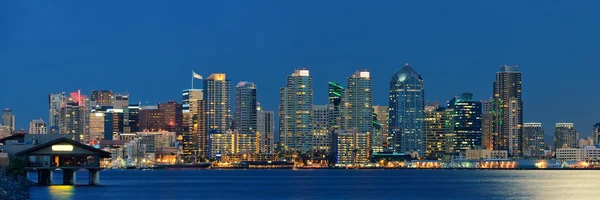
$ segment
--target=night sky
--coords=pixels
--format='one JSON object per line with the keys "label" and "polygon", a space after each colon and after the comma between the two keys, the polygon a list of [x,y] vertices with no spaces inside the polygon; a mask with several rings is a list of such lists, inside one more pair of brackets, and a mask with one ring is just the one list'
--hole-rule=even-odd
{"label": "night sky", "polygon": [[474,92],[476,99],[484,100],[491,96],[493,82],[500,65],[518,65],[523,74],[524,122],[543,122],[549,141],[555,122],[573,122],[582,136],[590,136],[593,123],[600,121],[598,84],[600,45],[600,1],[425,1],[261,1],[257,0],[223,1],[50,1],[34,0],[29,1],[0,1],[0,108],[12,108],[17,120],[17,128],[27,128],[31,119],[48,118],[48,93],[81,91],[88,94],[94,89],[110,89],[116,92],[129,92],[132,100],[151,104],[173,100],[181,101],[181,91],[190,87],[192,69],[205,77],[213,73],[224,72],[234,85],[240,81],[251,81],[257,84],[259,99],[264,109],[276,111],[279,101],[279,88],[285,86],[286,77],[296,68],[309,68],[313,79],[315,104],[326,104],[328,80],[346,84],[346,78],[359,69],[371,70],[375,104],[387,105],[390,76],[407,62],[423,76],[427,100],[445,102],[461,92]]}

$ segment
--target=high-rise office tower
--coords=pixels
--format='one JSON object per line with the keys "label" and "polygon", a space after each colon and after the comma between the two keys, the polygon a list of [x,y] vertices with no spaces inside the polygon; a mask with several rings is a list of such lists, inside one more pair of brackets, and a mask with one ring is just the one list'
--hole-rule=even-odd
{"label": "high-rise office tower", "polygon": [[370,73],[367,71],[357,71],[355,74],[348,78],[347,86],[344,91],[342,120],[344,129],[355,129],[360,133],[365,133],[369,134],[373,129],[372,115],[373,111],[372,104],[373,99],[372,94],[372,82],[370,78]]}
{"label": "high-rise office tower", "polygon": [[313,136],[312,134],[313,142],[313,151],[326,153],[330,152],[332,142],[331,139],[331,135],[328,128],[328,110],[327,105],[312,105],[312,126]]}
{"label": "high-rise office tower", "polygon": [[424,116],[424,87],[423,80],[419,74],[407,64],[394,74],[390,83],[389,112],[389,121],[388,123],[390,142],[389,150],[398,153],[415,150],[418,151],[420,158],[425,154]]}
{"label": "high-rise office tower", "polygon": [[102,109],[93,109],[90,114],[89,124],[90,128],[89,139],[91,141],[97,141],[104,140],[105,130],[105,120],[106,110]]}
{"label": "high-rise office tower", "polygon": [[477,148],[481,146],[482,128],[482,102],[473,100],[473,93],[463,93],[456,96],[448,102],[448,106],[447,110],[450,116],[449,115],[450,126],[446,135],[446,136],[451,145],[448,146],[449,152],[457,154],[460,153],[466,153],[466,150]]}
{"label": "high-rise office tower", "polygon": [[85,142],[85,121],[88,121],[85,119],[86,115],[85,114],[86,110],[85,106],[81,106],[76,102],[71,101],[62,106],[59,111],[59,127],[60,133],[70,135],[71,139],[78,141]]}
{"label": "high-rise office tower", "polygon": [[327,106],[328,110],[328,125],[330,134],[334,133],[334,130],[341,129],[342,119],[341,117],[342,113],[342,103],[344,88],[337,83],[333,82],[328,82],[328,102]]}
{"label": "high-rise office tower", "polygon": [[110,90],[93,90],[92,93],[91,100],[96,102],[97,105],[101,107],[110,106],[112,106],[113,94],[114,93]]}
{"label": "high-rise office tower", "polygon": [[132,104],[128,105],[128,110],[129,119],[128,123],[130,128],[130,132],[134,133],[139,132],[140,132],[139,125],[139,113],[140,107],[139,103],[137,104]]}
{"label": "high-rise office tower", "polygon": [[41,119],[37,120],[32,120],[29,124],[29,134],[47,134],[47,126],[45,122]]}
{"label": "high-rise office tower", "polygon": [[259,148],[258,146],[259,153],[275,153],[275,143],[274,138],[275,140],[274,123],[274,111],[265,111],[259,106],[257,106],[257,132],[259,140]]}
{"label": "high-rise office tower", "polygon": [[[230,94],[231,92],[230,81],[226,79],[226,74],[217,73],[215,74],[211,74],[208,78],[204,80],[203,85],[204,98],[206,111],[205,117],[207,130],[209,135],[209,147],[212,141],[218,141],[215,139],[230,138],[232,137],[212,136],[219,134],[228,134],[230,127],[231,114],[230,109],[231,98]],[[217,149],[211,148],[209,149],[218,151],[223,150],[224,152],[211,152],[211,155],[231,153],[232,152],[226,152],[229,148],[221,148]]]}
{"label": "high-rise office tower", "polygon": [[523,114],[522,110],[521,87],[521,72],[518,71],[518,66],[510,66],[504,65],[499,72],[496,73],[496,80],[494,81],[493,112],[493,125],[492,130],[493,146],[494,150],[507,150],[510,157],[518,157],[522,155],[522,121]]}
{"label": "high-rise office tower", "polygon": [[10,109],[6,108],[2,111],[2,123],[0,123],[4,126],[7,126],[11,132],[12,133],[15,129],[15,117]]}
{"label": "high-rise office tower", "polygon": [[539,158],[545,156],[545,152],[544,131],[542,127],[542,123],[524,123],[523,130],[523,155],[529,157]]}
{"label": "high-rise office tower", "polygon": [[424,130],[426,137],[426,151],[425,155],[430,159],[442,158],[445,153],[447,149],[446,132],[448,121],[448,116],[445,107],[439,106],[438,102],[430,102],[425,107]]}
{"label": "high-rise office tower", "polygon": [[578,134],[575,128],[573,123],[556,123],[554,137],[554,152],[556,152],[556,149],[565,148],[578,148]]}
{"label": "high-rise office tower", "polygon": [[206,156],[208,151],[208,136],[206,132],[205,114],[206,114],[205,110],[203,90],[201,89],[188,89],[182,91],[182,118],[183,116],[181,138],[183,159],[188,163],[196,161],[196,156]]}
{"label": "high-rise office tower", "polygon": [[295,70],[289,77],[287,77],[286,87],[280,89],[279,125],[280,142],[285,152],[308,152],[312,151],[312,113],[313,98],[312,77],[311,77],[308,69]]}
{"label": "high-rise office tower", "polygon": [[165,117],[165,113],[163,110],[155,109],[140,109],[139,112],[139,116],[140,132],[155,132],[162,131],[166,130],[167,124]]}
{"label": "high-rise office tower", "polygon": [[259,141],[256,134],[257,128],[257,93],[256,86],[254,83],[242,81],[237,84],[235,90],[235,102],[234,104],[235,108],[233,124],[233,129],[237,131],[236,138],[236,153],[258,153],[258,149],[257,145]]}
{"label": "high-rise office tower", "polygon": [[8,126],[6,126],[0,125],[0,138],[2,138],[7,137],[11,135],[11,132]]}
{"label": "high-rise office tower", "polygon": [[235,103],[234,128],[235,129],[239,130],[240,133],[244,134],[248,134],[256,132],[257,98],[257,92],[255,83],[245,82],[241,82],[236,85],[235,91]]}
{"label": "high-rise office tower", "polygon": [[59,119],[59,114],[61,106],[66,104],[66,101],[67,97],[65,92],[54,94],[49,94],[48,98],[49,106],[49,120],[47,126],[48,124],[49,129],[58,129]]}
{"label": "high-rise office tower", "polygon": [[386,151],[384,150],[388,148],[388,128],[389,110],[388,112],[389,107],[387,106],[381,106],[377,105],[379,106],[373,106],[374,114],[374,120],[372,120],[381,126],[382,127],[378,127],[379,131],[379,132],[373,135],[372,138],[379,138],[381,139],[376,139],[372,141],[371,145],[373,149],[378,149],[378,151],[373,151],[375,152]]}
{"label": "high-rise office tower", "polygon": [[[123,109],[118,109],[108,108],[104,114],[104,140],[118,140],[118,136],[122,133],[126,133],[130,132],[129,126],[128,113]],[[141,124],[143,124],[143,129],[141,130],[147,131],[156,132],[154,131],[164,130],[164,122],[163,115],[155,115],[155,112],[142,112],[142,117]],[[154,109],[149,111],[154,111]]]}
{"label": "high-rise office tower", "polygon": [[492,135],[493,131],[493,118],[494,120],[493,111],[493,99],[491,98],[483,102],[483,104],[482,125],[482,147],[485,149],[489,150],[493,150],[493,139]]}
{"label": "high-rise office tower", "polygon": [[593,132],[593,139],[595,142],[595,144],[600,144],[600,123],[596,123],[593,127],[594,127]]}
{"label": "high-rise office tower", "polygon": [[182,104],[180,104],[174,101],[169,101],[166,103],[159,103],[158,105],[158,109],[163,111],[165,116],[166,130],[169,132],[174,132],[177,134],[175,135],[180,135],[182,131],[182,123],[183,119]]}

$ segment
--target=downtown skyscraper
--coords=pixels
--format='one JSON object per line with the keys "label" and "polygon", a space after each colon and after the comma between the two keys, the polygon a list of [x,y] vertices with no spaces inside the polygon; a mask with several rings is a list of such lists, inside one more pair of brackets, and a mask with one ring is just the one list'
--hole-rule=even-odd
{"label": "downtown skyscraper", "polygon": [[342,121],[342,128],[347,130],[351,129],[355,129],[360,133],[365,133],[370,134],[373,130],[373,109],[372,104],[373,100],[372,89],[372,81],[370,78],[370,73],[367,71],[358,71],[347,79],[347,86],[344,91]]}
{"label": "downtown skyscraper", "polygon": [[11,133],[14,132],[15,128],[15,117],[10,109],[6,108],[2,111],[1,120],[1,125],[8,127],[8,128]]}
{"label": "downtown skyscraper", "polygon": [[197,156],[206,156],[208,153],[208,137],[206,131],[206,124],[204,120],[205,116],[205,101],[202,89],[188,89],[182,91],[182,129],[181,134],[182,152],[184,161],[188,163],[197,161]]}
{"label": "downtown skyscraper", "polygon": [[456,96],[448,102],[447,112],[448,114],[449,126],[447,129],[446,138],[450,144],[446,147],[449,148],[448,153],[464,153],[470,149],[475,149],[481,146],[482,136],[482,102],[473,100],[473,93],[463,93]]}
{"label": "downtown skyscraper", "polygon": [[565,148],[578,148],[578,142],[579,136],[574,126],[574,123],[556,123],[555,127],[554,140],[554,152],[556,152],[556,149]]}
{"label": "downtown skyscraper", "polygon": [[390,141],[389,150],[395,153],[401,153],[416,150],[421,158],[425,153],[424,115],[425,100],[424,99],[424,83],[422,77],[413,68],[406,64],[392,76],[390,83],[389,108],[389,120],[388,124]]}
{"label": "downtown skyscraper", "polygon": [[334,131],[341,128],[342,124],[342,101],[343,97],[344,89],[340,84],[333,82],[328,82],[328,105],[327,103],[328,115],[327,113],[328,118],[329,136],[334,133]]}
{"label": "downtown skyscraper", "polygon": [[313,97],[312,78],[308,69],[301,69],[299,70],[295,70],[291,75],[287,77],[286,87],[280,89],[279,123],[280,142],[285,152],[311,152],[313,147],[312,130],[312,115]]}
{"label": "downtown skyscraper", "polygon": [[257,110],[257,132],[259,140],[258,145],[259,143],[258,151],[262,154],[271,153],[275,153],[275,135],[274,124],[275,116],[273,111],[266,111],[262,109],[258,103]]}
{"label": "downtown skyscraper", "polygon": [[441,106],[436,102],[429,102],[425,107],[425,115],[424,122],[425,126],[424,130],[426,137],[426,152],[425,154],[427,158],[432,160],[442,158],[448,149],[446,146],[450,144],[446,137],[448,122],[448,113],[445,107]]}
{"label": "downtown skyscraper", "polygon": [[233,127],[236,132],[236,153],[258,153],[256,130],[257,132],[257,91],[256,86],[254,83],[242,81],[238,83],[235,89],[235,100],[234,104],[235,108],[233,124]]}
{"label": "downtown skyscraper", "polygon": [[208,144],[209,154],[213,157],[218,154],[223,154],[232,153],[231,150],[232,143],[230,135],[231,115],[230,105],[231,103],[231,93],[230,80],[226,80],[226,74],[220,73],[214,73],[204,80],[203,87],[205,106],[205,115],[206,129],[209,135],[209,140]]}
{"label": "downtown skyscraper", "polygon": [[523,130],[523,155],[527,157],[539,158],[545,156],[545,152],[544,131],[541,123],[524,123]]}
{"label": "downtown skyscraper", "polygon": [[507,150],[510,157],[518,157],[522,155],[522,133],[523,119],[521,91],[521,87],[522,83],[521,78],[521,72],[518,71],[518,66],[510,66],[504,65],[496,74],[496,79],[494,83],[493,94],[493,117],[492,130],[493,150]]}

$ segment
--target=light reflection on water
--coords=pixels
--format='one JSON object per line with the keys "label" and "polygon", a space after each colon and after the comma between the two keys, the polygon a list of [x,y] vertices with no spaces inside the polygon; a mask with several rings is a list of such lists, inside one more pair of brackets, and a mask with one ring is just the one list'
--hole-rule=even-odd
{"label": "light reflection on water", "polygon": [[[108,170],[101,172],[100,179],[101,186],[55,186],[47,187],[37,186],[32,189],[32,199],[98,199],[102,200],[113,199],[400,199],[575,199],[599,199],[600,192],[597,188],[600,183],[600,171],[527,171],[505,170],[158,170],[152,171],[130,170]],[[77,184],[84,184],[88,182],[87,171],[79,171],[77,175]],[[62,176],[55,174],[54,183],[62,183]],[[35,176],[29,179],[36,180]]]}

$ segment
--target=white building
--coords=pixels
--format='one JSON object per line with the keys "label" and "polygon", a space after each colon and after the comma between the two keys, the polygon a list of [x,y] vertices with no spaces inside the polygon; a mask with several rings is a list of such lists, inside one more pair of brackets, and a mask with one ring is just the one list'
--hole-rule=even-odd
{"label": "white building", "polygon": [[594,146],[586,146],[588,147],[580,148],[560,148],[556,150],[556,159],[561,160],[573,160],[577,161],[596,160],[600,160],[600,148],[598,148]]}
{"label": "white building", "polygon": [[489,159],[507,159],[508,157],[508,152],[505,150],[496,150],[476,149],[469,149],[471,150],[466,150],[466,160],[470,160]]}
{"label": "white building", "polygon": [[336,157],[338,165],[344,165],[365,163],[369,163],[369,151],[370,147],[369,140],[369,133],[358,133],[356,129],[344,131],[345,130],[336,130],[337,140],[337,153]]}
{"label": "white building", "polygon": [[11,132],[10,127],[6,126],[0,126],[0,138],[2,138],[7,137],[11,135]]}
{"label": "white building", "polygon": [[46,123],[42,120],[41,119],[39,120],[34,120],[30,122],[29,127],[29,134],[47,134],[47,127]]}

